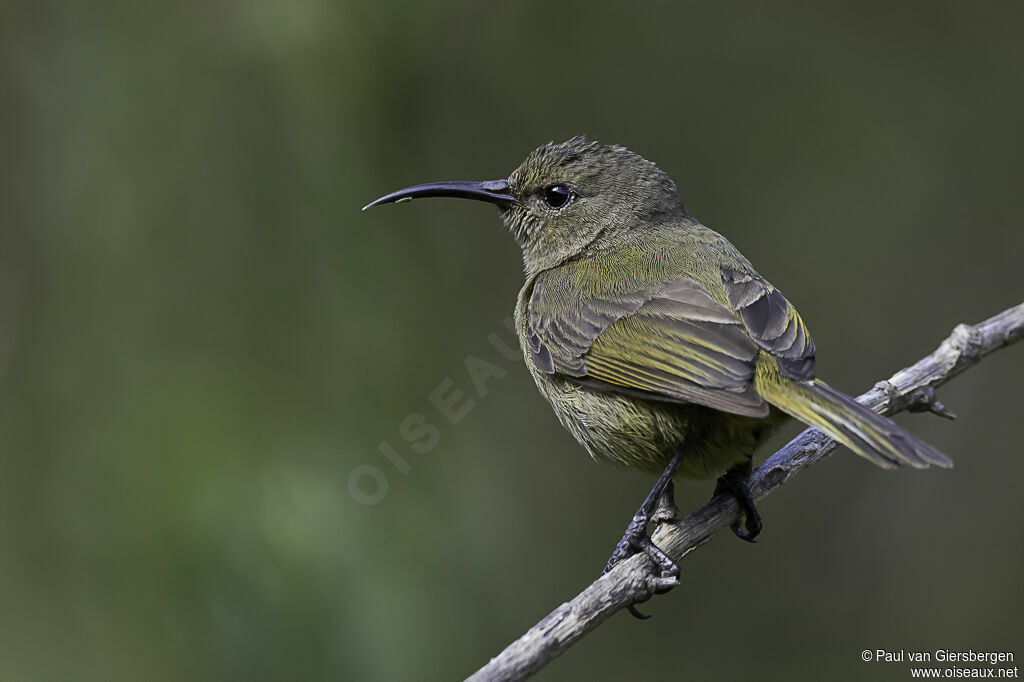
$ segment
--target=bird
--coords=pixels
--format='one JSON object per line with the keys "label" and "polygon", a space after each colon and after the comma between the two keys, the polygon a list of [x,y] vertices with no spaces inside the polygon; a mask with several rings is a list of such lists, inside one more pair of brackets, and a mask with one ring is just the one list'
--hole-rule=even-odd
{"label": "bird", "polygon": [[414,185],[382,196],[363,208],[424,197],[455,197],[492,203],[522,251],[525,282],[517,297],[514,320],[526,367],[560,422],[594,459],[661,474],[633,518],[604,569],[639,551],[645,552],[669,579],[679,574],[675,562],[651,541],[646,529],[661,495],[670,494],[673,478],[717,479],[716,492],[735,496],[740,512],[731,529],[739,538],[753,542],[764,526],[747,486],[756,447],[791,417],[812,426],[881,468],[953,466],[945,454],[815,376],[816,348],[808,328],[792,304],[725,238],[689,214],[672,179],[652,162],[622,146],[603,144],[579,135],[561,143],[550,142],[535,149],[505,180],[447,181]]}

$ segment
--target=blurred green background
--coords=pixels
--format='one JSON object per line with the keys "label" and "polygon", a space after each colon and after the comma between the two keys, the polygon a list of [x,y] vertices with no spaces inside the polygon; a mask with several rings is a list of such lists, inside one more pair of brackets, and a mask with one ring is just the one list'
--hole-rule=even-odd
{"label": "blurred green background", "polygon": [[[505,360],[487,336],[514,343],[504,326],[521,282],[519,251],[486,204],[435,201],[358,212],[367,200],[415,181],[502,178],[536,145],[580,133],[631,147],[671,173],[692,213],[728,236],[798,306],[817,338],[820,376],[854,394],[925,354],[959,322],[976,322],[1024,299],[1021,187],[1024,174],[1024,7],[1018,3],[654,3],[418,3],[212,0],[192,3],[0,1],[0,680],[366,680],[462,678],[595,577],[652,479],[591,462],[555,420],[519,361]],[[763,503],[767,529],[754,547],[723,536],[684,562],[682,586],[645,606],[656,618],[643,624],[619,613],[546,670],[539,679],[908,679],[910,665],[862,663],[863,648],[1012,650],[1024,656],[1024,513],[1020,433],[1024,346],[993,356],[940,392],[958,422],[911,414],[899,421],[955,458],[952,471],[882,472],[844,450]],[[476,402],[457,426],[446,421],[428,397],[441,384]],[[408,416],[437,427],[438,447],[417,453],[401,435]],[[463,364],[470,355],[507,371],[480,398]],[[684,511],[703,503],[713,485],[685,485],[676,496]],[[378,449],[386,442],[408,467],[404,474]]]}

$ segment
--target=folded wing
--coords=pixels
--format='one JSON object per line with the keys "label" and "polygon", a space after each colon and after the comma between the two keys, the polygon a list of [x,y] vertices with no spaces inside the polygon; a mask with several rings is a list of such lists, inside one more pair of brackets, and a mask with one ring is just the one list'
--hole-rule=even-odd
{"label": "folded wing", "polygon": [[[704,286],[689,277],[676,277],[630,292],[598,292],[581,284],[571,269],[545,272],[535,283],[529,306],[529,338],[532,360],[543,371],[565,375],[593,389],[625,392],[650,399],[700,404],[731,413],[759,417],[768,414],[768,405],[753,387],[753,377],[759,351],[778,349],[781,359],[801,362],[804,369],[813,367],[813,358],[800,357],[793,347],[810,344],[808,334],[788,303],[779,308],[768,284],[764,283],[766,293],[758,297],[745,287],[737,310],[714,299]],[[757,323],[760,338],[751,335],[750,324]]]}

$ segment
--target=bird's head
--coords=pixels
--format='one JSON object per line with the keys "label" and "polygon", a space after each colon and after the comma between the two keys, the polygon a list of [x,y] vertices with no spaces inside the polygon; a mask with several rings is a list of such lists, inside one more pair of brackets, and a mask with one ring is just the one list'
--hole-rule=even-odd
{"label": "bird's head", "polygon": [[669,177],[651,162],[623,147],[597,143],[580,136],[561,143],[549,143],[535,149],[507,179],[479,182],[452,181],[421,184],[405,188],[379,198],[366,207],[420,197],[443,196],[474,199],[496,204],[503,220],[522,248],[527,273],[537,272],[557,265],[590,249],[598,249],[644,227],[686,215],[675,185]]}

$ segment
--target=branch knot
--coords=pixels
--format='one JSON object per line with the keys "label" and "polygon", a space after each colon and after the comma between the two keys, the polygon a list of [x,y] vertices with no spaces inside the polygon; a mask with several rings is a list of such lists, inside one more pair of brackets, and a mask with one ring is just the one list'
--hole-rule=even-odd
{"label": "branch knot", "polygon": [[[884,398],[884,404],[894,408],[898,400],[902,397],[898,389],[889,379],[876,382],[873,388],[883,394]],[[887,412],[891,410],[883,410]]]}
{"label": "branch knot", "polygon": [[956,420],[956,415],[942,404],[936,397],[934,387],[930,385],[925,385],[914,390],[907,396],[908,404],[907,409],[911,412],[930,412],[946,419],[952,420]]}
{"label": "branch knot", "polygon": [[980,356],[983,339],[983,334],[976,327],[961,323],[955,327],[949,339],[952,345],[957,351],[958,358],[956,362],[975,360]]}

